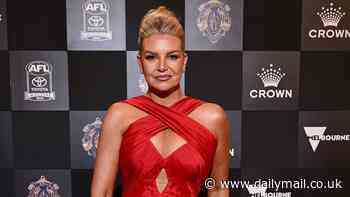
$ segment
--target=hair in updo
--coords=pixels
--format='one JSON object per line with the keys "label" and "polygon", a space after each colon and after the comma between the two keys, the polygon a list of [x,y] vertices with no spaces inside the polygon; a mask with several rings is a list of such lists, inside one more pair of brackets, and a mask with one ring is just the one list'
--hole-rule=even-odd
{"label": "hair in updo", "polygon": [[177,37],[181,40],[182,50],[184,50],[185,41],[184,40],[184,31],[182,26],[179,21],[179,20],[175,14],[164,6],[160,6],[156,9],[152,9],[147,12],[142,19],[141,22],[139,29],[138,38],[138,45],[140,52],[142,49],[142,44],[144,39],[156,33],[160,33],[169,34]]}

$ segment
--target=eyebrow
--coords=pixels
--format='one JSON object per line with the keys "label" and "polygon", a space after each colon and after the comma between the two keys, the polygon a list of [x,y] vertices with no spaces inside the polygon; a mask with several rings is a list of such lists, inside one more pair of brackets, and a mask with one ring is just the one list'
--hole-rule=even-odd
{"label": "eyebrow", "polygon": [[[169,54],[177,52],[181,52],[181,50],[176,50],[168,52],[168,54]],[[144,51],[144,53],[158,54],[156,53],[158,52],[148,51]]]}

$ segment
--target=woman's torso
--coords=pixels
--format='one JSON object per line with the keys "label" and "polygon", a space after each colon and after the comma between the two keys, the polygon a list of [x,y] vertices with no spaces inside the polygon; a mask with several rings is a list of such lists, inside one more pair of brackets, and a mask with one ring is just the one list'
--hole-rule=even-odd
{"label": "woman's torso", "polygon": [[156,103],[148,97],[144,96],[139,96],[124,101],[126,105],[129,105],[127,115],[126,128],[123,132],[123,137],[119,155],[120,159],[119,171],[122,175],[123,197],[134,196],[196,196],[204,179],[208,175],[216,145],[216,138],[211,128],[210,121],[206,121],[205,106],[206,102],[190,97],[185,97],[179,100],[171,106],[166,107]]}

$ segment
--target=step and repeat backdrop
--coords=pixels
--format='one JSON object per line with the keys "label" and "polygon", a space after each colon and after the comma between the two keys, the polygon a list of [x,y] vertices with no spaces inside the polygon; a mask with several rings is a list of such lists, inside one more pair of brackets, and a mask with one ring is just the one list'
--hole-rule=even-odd
{"label": "step and repeat backdrop", "polygon": [[[159,0],[62,0],[46,1],[0,0],[0,175],[0,197],[34,197],[38,196],[85,197],[90,196],[90,187],[98,140],[105,112],[112,103],[145,93],[148,87],[136,64],[138,26],[142,16],[150,9],[164,4],[179,16],[186,32],[186,49],[189,56],[188,68],[183,76],[181,83],[186,95],[220,104],[227,112],[230,122],[230,180],[256,180],[260,178],[269,182],[286,180],[304,182],[315,180],[325,184],[318,189],[304,188],[285,188],[277,190],[269,185],[259,188],[231,189],[231,196],[254,196],[257,189],[262,189],[265,196],[307,197],[312,196],[349,196],[350,192],[350,8],[350,0]],[[117,178],[115,196],[120,196],[122,180]],[[326,188],[326,180],[333,181],[333,189]],[[205,188],[200,195],[205,197]]]}

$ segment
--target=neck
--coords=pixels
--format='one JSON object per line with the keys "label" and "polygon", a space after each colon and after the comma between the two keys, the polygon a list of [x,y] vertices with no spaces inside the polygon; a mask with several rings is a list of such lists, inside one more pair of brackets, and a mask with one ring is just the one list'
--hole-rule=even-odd
{"label": "neck", "polygon": [[168,107],[172,105],[174,103],[181,99],[185,96],[181,89],[179,85],[176,88],[175,86],[173,90],[165,91],[159,91],[155,90],[150,87],[145,95],[146,96],[150,97],[152,100],[160,104]]}

